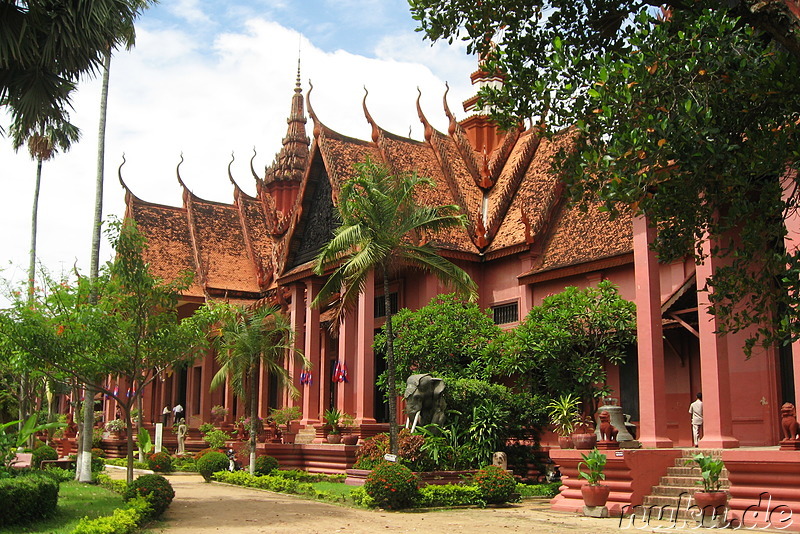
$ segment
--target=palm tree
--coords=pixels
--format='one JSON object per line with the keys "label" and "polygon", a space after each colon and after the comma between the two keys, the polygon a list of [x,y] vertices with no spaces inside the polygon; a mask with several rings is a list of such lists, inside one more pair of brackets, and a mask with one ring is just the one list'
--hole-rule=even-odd
{"label": "palm tree", "polygon": [[218,304],[217,310],[221,318],[218,331],[217,346],[217,359],[221,367],[212,380],[211,387],[212,391],[230,379],[231,388],[239,395],[248,397],[249,419],[250,473],[254,475],[255,469],[258,408],[256,383],[260,366],[264,366],[268,373],[276,377],[278,385],[289,389],[294,397],[298,395],[297,389],[292,383],[290,374],[283,363],[287,356],[292,355],[307,367],[311,364],[293,345],[294,332],[289,321],[276,306],[267,306],[255,309]]}
{"label": "palm tree", "polygon": [[[33,200],[31,223],[31,241],[29,258],[27,296],[29,305],[33,305],[35,287],[38,220],[38,208],[43,162],[49,160],[60,150],[67,151],[73,142],[77,141],[79,137],[78,129],[69,122],[58,123],[53,121],[47,121],[40,124],[35,133],[25,139],[24,134],[12,126],[12,134],[15,149],[19,149],[26,142],[31,156],[37,163]],[[19,415],[21,421],[27,419],[28,413],[27,401],[29,394],[28,374],[23,372],[20,383]]]}
{"label": "palm tree", "polygon": [[342,223],[334,232],[333,238],[316,257],[315,273],[321,276],[330,265],[336,266],[311,306],[319,306],[338,293],[334,306],[335,315],[340,320],[355,305],[370,272],[377,269],[382,277],[386,313],[387,365],[390,429],[390,449],[393,454],[398,454],[397,406],[393,398],[397,393],[391,314],[389,281],[392,274],[407,266],[429,271],[460,294],[474,300],[477,296],[477,286],[467,273],[438,254],[429,239],[438,231],[451,228],[463,228],[466,224],[465,216],[458,214],[459,208],[453,205],[437,206],[424,206],[416,202],[422,186],[432,186],[431,180],[413,174],[391,175],[386,167],[367,160],[355,165],[356,175],[343,183],[337,208]]}

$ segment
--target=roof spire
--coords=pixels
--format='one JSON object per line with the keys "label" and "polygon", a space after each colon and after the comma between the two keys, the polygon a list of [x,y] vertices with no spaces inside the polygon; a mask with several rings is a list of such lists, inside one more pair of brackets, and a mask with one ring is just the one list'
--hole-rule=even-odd
{"label": "roof spire", "polygon": [[274,182],[300,182],[304,173],[309,153],[310,140],[306,134],[305,126],[307,121],[304,109],[304,99],[302,93],[300,63],[300,57],[298,57],[298,67],[295,88],[292,96],[290,114],[287,120],[288,127],[286,135],[282,140],[283,147],[276,155],[273,163],[266,171],[264,182],[268,184]]}

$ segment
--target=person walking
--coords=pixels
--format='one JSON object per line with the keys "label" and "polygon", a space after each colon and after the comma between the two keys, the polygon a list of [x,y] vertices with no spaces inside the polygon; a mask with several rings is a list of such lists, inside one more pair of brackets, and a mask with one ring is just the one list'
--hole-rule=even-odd
{"label": "person walking", "polygon": [[177,425],[181,418],[182,418],[184,409],[180,403],[179,403],[174,406],[172,410],[173,414],[173,425]]}
{"label": "person walking", "polygon": [[171,413],[171,411],[168,405],[165,405],[162,411],[162,422],[164,427],[166,427],[168,423],[169,416]]}
{"label": "person walking", "polygon": [[698,392],[695,401],[690,404],[689,411],[691,417],[693,440],[694,447],[699,447],[699,441],[703,436],[703,410],[702,393]]}

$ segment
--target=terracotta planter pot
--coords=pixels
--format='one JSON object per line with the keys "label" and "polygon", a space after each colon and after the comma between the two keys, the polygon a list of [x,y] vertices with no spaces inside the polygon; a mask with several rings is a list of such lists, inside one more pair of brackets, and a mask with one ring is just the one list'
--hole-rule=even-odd
{"label": "terracotta planter pot", "polygon": [[326,438],[328,443],[333,444],[337,444],[341,443],[342,438],[342,434],[328,434],[327,438]]}
{"label": "terracotta planter pot", "polygon": [[601,485],[585,485],[580,487],[584,503],[588,507],[596,507],[605,506],[609,496],[610,491],[610,487]]}
{"label": "terracotta planter pot", "polygon": [[571,436],[558,436],[558,444],[561,449],[574,449],[574,444]]}
{"label": "terracotta planter pot", "polygon": [[341,441],[343,444],[348,445],[355,445],[358,443],[359,437],[357,434],[350,434],[342,436]]}
{"label": "terracotta planter pot", "polygon": [[700,510],[703,516],[711,516],[715,515],[720,516],[725,516],[725,507],[727,503],[727,492],[723,491],[711,492],[705,492],[697,491],[693,496],[696,504]]}
{"label": "terracotta planter pot", "polygon": [[295,443],[296,433],[292,432],[284,432],[283,431],[282,436],[283,443],[287,444],[291,444]]}
{"label": "terracotta planter pot", "polygon": [[596,446],[597,442],[597,438],[596,434],[592,433],[585,433],[581,434],[572,434],[571,438],[574,443],[575,449],[586,450],[591,450]]}

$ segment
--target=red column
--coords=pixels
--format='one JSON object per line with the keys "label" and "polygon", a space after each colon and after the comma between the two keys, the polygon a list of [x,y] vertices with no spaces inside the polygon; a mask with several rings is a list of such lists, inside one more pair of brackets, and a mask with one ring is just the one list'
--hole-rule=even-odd
{"label": "red column", "polygon": [[[291,293],[290,316],[291,327],[294,333],[294,348],[305,355],[305,285],[298,283],[291,286]],[[302,399],[309,387],[304,385],[299,385],[299,375],[294,373],[293,355],[286,363],[286,367],[292,375],[292,379],[299,389],[300,395],[299,399],[292,399],[289,390],[283,390],[282,406],[289,406],[296,405],[302,407]],[[313,372],[317,379],[319,370],[314,367]]]}
{"label": "red column", "polygon": [[356,352],[355,357],[358,373],[353,377],[352,386],[356,396],[355,401],[356,420],[359,424],[366,423],[375,423],[374,414],[374,396],[375,378],[374,357],[372,346],[374,335],[374,272],[367,277],[364,291],[360,294],[356,314]]}
{"label": "red column", "polygon": [[[320,390],[323,386],[324,363],[321,359],[320,334],[320,315],[319,308],[309,306],[316,297],[322,285],[319,280],[307,280],[306,285],[307,304],[305,308],[305,355],[311,363],[317,377],[313,384],[304,391],[302,404],[303,416],[302,423],[306,425],[319,422],[320,406],[321,397]],[[299,366],[295,366],[295,371],[292,379],[296,381],[300,371]]]}
{"label": "red column", "polygon": [[673,447],[672,441],[667,437],[664,350],[663,345],[659,267],[656,255],[649,246],[656,237],[656,230],[649,225],[645,217],[634,217],[633,224],[634,259],[636,290],[639,386],[640,416],[640,430],[638,439],[644,447]]}
{"label": "red column", "polygon": [[338,351],[338,360],[345,366],[348,373],[348,382],[342,382],[338,384],[336,403],[339,408],[349,414],[353,415],[356,409],[355,404],[355,398],[357,394],[355,385],[362,370],[356,358],[357,333],[356,322],[356,312],[352,311],[347,313],[344,320],[339,326]]}
{"label": "red column", "polygon": [[212,402],[211,383],[214,373],[213,367],[214,365],[214,353],[210,351],[204,355],[201,367],[201,373],[200,418],[201,422],[211,421],[211,412]]}
{"label": "red column", "polygon": [[709,240],[705,240],[702,244],[703,253],[707,256],[704,262],[696,265],[698,312],[698,329],[700,336],[700,352],[701,382],[703,397],[703,437],[700,442],[700,447],[713,448],[734,448],[739,446],[739,441],[733,437],[732,424],[728,346],[727,336],[715,334],[719,326],[716,317],[708,313],[709,293],[704,290],[707,278],[711,276],[718,260],[710,255],[711,247]]}

